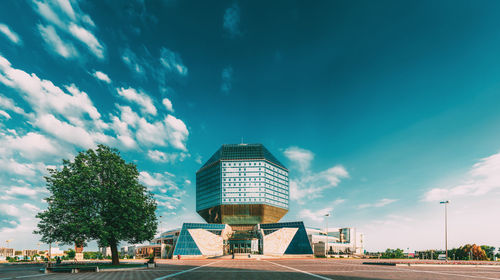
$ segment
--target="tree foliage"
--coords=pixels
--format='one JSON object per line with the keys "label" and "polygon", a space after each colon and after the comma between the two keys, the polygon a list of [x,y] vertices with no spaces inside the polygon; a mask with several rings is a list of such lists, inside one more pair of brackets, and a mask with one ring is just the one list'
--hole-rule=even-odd
{"label": "tree foliage", "polygon": [[103,256],[101,252],[93,252],[89,251],[91,252],[83,252],[83,255],[84,259],[103,259]]}
{"label": "tree foliage", "polygon": [[140,243],[152,239],[157,228],[156,212],[156,202],[151,194],[144,186],[139,183],[139,172],[134,164],[125,162],[121,157],[116,149],[112,149],[104,145],[99,145],[96,150],[90,149],[77,155],[73,161],[63,160],[63,165],[61,169],[49,169],[49,176],[45,177],[50,195],[46,200],[49,208],[36,215],[40,220],[36,233],[42,235],[41,240],[46,243],[51,243],[56,241],[66,244],[75,244],[82,245],[89,240],[97,240],[100,247],[111,247],[113,263],[118,264],[118,252],[117,247],[120,241],[125,241],[131,243]]}
{"label": "tree foliage", "polygon": [[75,258],[76,254],[76,253],[73,249],[69,249],[66,253],[66,254],[68,258],[69,259],[71,260]]}
{"label": "tree foliage", "polygon": [[448,254],[449,258],[457,260],[470,260],[468,259],[477,260],[487,260],[493,257],[493,253],[496,247],[487,246],[485,245],[479,246],[475,244],[466,244],[466,245],[456,248],[449,250]]}
{"label": "tree foliage", "polygon": [[399,249],[387,249],[383,254],[382,252],[381,258],[388,259],[393,259],[404,258],[404,254],[403,250],[398,248]]}

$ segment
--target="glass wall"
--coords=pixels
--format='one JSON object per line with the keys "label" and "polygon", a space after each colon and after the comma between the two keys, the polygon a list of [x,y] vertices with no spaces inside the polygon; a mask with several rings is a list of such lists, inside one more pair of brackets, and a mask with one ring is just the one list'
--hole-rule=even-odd
{"label": "glass wall", "polygon": [[194,241],[189,232],[188,229],[204,229],[209,231],[215,234],[220,235],[222,231],[226,225],[224,224],[215,224],[193,223],[184,223],[182,228],[173,253],[174,259],[178,255],[202,255],[201,252]]}

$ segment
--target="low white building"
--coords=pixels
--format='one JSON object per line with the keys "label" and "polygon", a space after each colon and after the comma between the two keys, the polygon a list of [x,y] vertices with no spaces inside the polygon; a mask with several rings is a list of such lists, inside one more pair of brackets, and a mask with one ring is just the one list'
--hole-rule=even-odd
{"label": "low white building", "polygon": [[155,237],[151,242],[151,244],[161,244],[161,258],[170,258],[172,255],[174,246],[175,246],[181,230],[180,228],[176,228],[176,229],[169,230],[162,233],[161,233],[159,237]]}
{"label": "low white building", "polygon": [[2,248],[4,247],[0,248],[0,260],[4,260],[8,257],[14,257],[15,253],[15,250],[12,248]]}
{"label": "low white building", "polygon": [[326,229],[310,228],[306,228],[307,234],[315,255],[323,255],[346,254],[350,255],[353,254],[360,255],[364,254],[364,237],[363,233],[357,232],[355,228],[330,228]]}
{"label": "low white building", "polygon": [[129,256],[135,257],[135,253],[136,247],[135,245],[128,245],[130,246],[125,246],[121,247],[120,251],[122,255],[127,255],[125,256],[131,257]]}
{"label": "low white building", "polygon": [[111,248],[109,247],[100,247],[99,250],[103,256],[104,257],[108,257],[112,255],[111,250]]}

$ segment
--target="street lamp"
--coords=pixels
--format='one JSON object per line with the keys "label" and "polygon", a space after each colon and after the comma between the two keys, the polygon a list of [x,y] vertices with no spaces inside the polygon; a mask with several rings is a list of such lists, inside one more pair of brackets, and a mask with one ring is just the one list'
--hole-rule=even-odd
{"label": "street lamp", "polygon": [[7,257],[7,248],[9,248],[9,244],[12,240],[13,242],[13,239],[8,239],[10,240],[6,240],[6,247],[5,254]]}
{"label": "street lamp", "polygon": [[161,235],[163,230],[162,229],[162,216],[161,215],[159,216],[160,220],[160,238],[161,240]]}
{"label": "street lamp", "polygon": [[323,216],[325,216],[326,224],[326,254],[328,254],[329,248],[328,237],[329,233],[328,226],[328,218],[330,215],[331,214],[327,213]]}
{"label": "street lamp", "polygon": [[445,208],[445,247],[446,261],[448,260],[448,256],[447,243],[447,205],[449,204],[449,200],[445,200],[447,201],[441,201],[440,204],[444,204]]}

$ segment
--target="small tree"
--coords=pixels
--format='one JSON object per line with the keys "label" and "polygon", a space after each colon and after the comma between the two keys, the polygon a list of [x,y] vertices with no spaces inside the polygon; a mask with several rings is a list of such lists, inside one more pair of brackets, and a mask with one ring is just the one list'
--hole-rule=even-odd
{"label": "small tree", "polygon": [[69,259],[71,260],[75,258],[76,254],[76,253],[73,249],[69,249],[66,254],[68,258]]}
{"label": "small tree", "polygon": [[404,254],[403,250],[398,248],[399,249],[390,249],[388,248],[383,254],[382,252],[381,258],[388,259],[393,259],[404,258]]}
{"label": "small tree", "polygon": [[114,265],[119,263],[118,251],[117,247],[120,241],[125,241],[131,243],[140,243],[152,239],[157,228],[156,212],[156,202],[151,194],[144,186],[139,183],[139,172],[134,164],[124,162],[117,150],[99,144],[96,150],[90,149],[77,155],[73,161],[63,160],[63,166],[61,170],[49,169],[50,175],[46,177],[47,187],[51,194],[46,200],[48,204],[48,209],[41,212],[36,216],[41,220],[35,233],[43,235],[41,240],[46,243],[57,241],[66,244],[82,244],[89,240],[97,240],[99,247],[111,247],[112,261]]}

